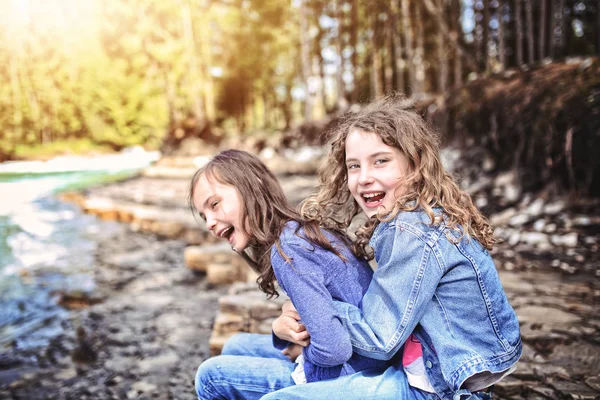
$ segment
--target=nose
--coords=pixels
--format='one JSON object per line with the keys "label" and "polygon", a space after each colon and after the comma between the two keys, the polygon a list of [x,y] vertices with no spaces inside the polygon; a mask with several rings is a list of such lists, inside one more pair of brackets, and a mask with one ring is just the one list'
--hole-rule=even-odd
{"label": "nose", "polygon": [[209,231],[213,231],[216,226],[216,220],[211,214],[207,214],[206,217],[206,221],[207,227]]}
{"label": "nose", "polygon": [[362,168],[361,167],[358,181],[359,185],[363,186],[371,184],[373,181],[373,179],[371,175],[371,170],[368,168]]}

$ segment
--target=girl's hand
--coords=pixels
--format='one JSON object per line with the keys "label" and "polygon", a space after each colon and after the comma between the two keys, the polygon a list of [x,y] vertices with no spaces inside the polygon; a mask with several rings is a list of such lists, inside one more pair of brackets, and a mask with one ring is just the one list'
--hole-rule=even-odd
{"label": "girl's hand", "polygon": [[282,305],[282,313],[272,324],[272,329],[275,335],[281,339],[305,347],[310,343],[310,336],[303,324],[299,322],[301,318],[292,304],[289,300]]}
{"label": "girl's hand", "polygon": [[296,344],[290,344],[286,349],[282,350],[282,354],[286,356],[291,360],[289,361],[295,362],[296,358],[302,353],[303,346]]}

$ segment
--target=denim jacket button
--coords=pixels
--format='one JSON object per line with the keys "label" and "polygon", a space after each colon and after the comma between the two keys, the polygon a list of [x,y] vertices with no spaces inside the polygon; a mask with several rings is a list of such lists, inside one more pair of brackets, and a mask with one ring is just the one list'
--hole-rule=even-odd
{"label": "denim jacket button", "polygon": [[431,369],[432,367],[432,362],[428,360],[427,359],[426,364],[427,368]]}

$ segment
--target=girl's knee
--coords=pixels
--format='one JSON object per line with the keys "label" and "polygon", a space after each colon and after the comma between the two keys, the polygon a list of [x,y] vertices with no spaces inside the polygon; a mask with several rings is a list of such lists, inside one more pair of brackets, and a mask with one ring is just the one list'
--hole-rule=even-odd
{"label": "girl's knee", "polygon": [[220,363],[219,361],[219,357],[215,357],[206,360],[200,364],[197,370],[195,378],[195,387],[197,396],[199,400],[214,398],[214,395],[211,384],[219,370]]}
{"label": "girl's knee", "polygon": [[250,347],[254,344],[255,340],[253,337],[257,335],[254,334],[246,333],[237,333],[228,339],[224,345],[221,354],[226,355],[245,355]]}

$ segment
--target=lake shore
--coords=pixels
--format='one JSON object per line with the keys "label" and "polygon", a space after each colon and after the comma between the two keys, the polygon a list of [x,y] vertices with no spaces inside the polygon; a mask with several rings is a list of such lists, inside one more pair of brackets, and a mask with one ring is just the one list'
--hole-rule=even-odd
{"label": "lake shore", "polygon": [[[205,277],[185,267],[184,250],[191,242],[174,234],[170,239],[164,232],[143,229],[154,225],[130,220],[115,232],[99,241],[95,259],[94,278],[98,286],[98,302],[86,305],[86,299],[70,304],[69,329],[40,355],[41,363],[2,369],[0,377],[5,384],[0,387],[0,398],[29,399],[122,399],[129,398],[194,399],[193,378],[198,364],[210,355],[209,340],[219,308],[218,299],[227,293],[228,287],[209,285]],[[559,212],[555,212],[557,202],[545,202],[539,211],[532,198],[528,203],[497,211],[491,218],[500,226],[505,239],[493,252],[506,292],[519,317],[524,343],[524,353],[517,370],[496,387],[496,399],[594,399],[600,397],[600,318],[597,312],[600,301],[600,286],[596,277],[598,254],[597,212],[590,208],[570,208],[564,205]],[[169,178],[143,176],[82,192],[84,200],[109,199],[116,208],[123,205],[152,208],[153,212],[139,215],[151,215],[155,221],[168,221],[173,214],[188,213],[190,227],[195,224],[185,201],[188,179],[173,173]],[[279,175],[287,193],[302,199],[315,181],[305,177]],[[118,214],[111,214],[111,218],[118,219]]]}

